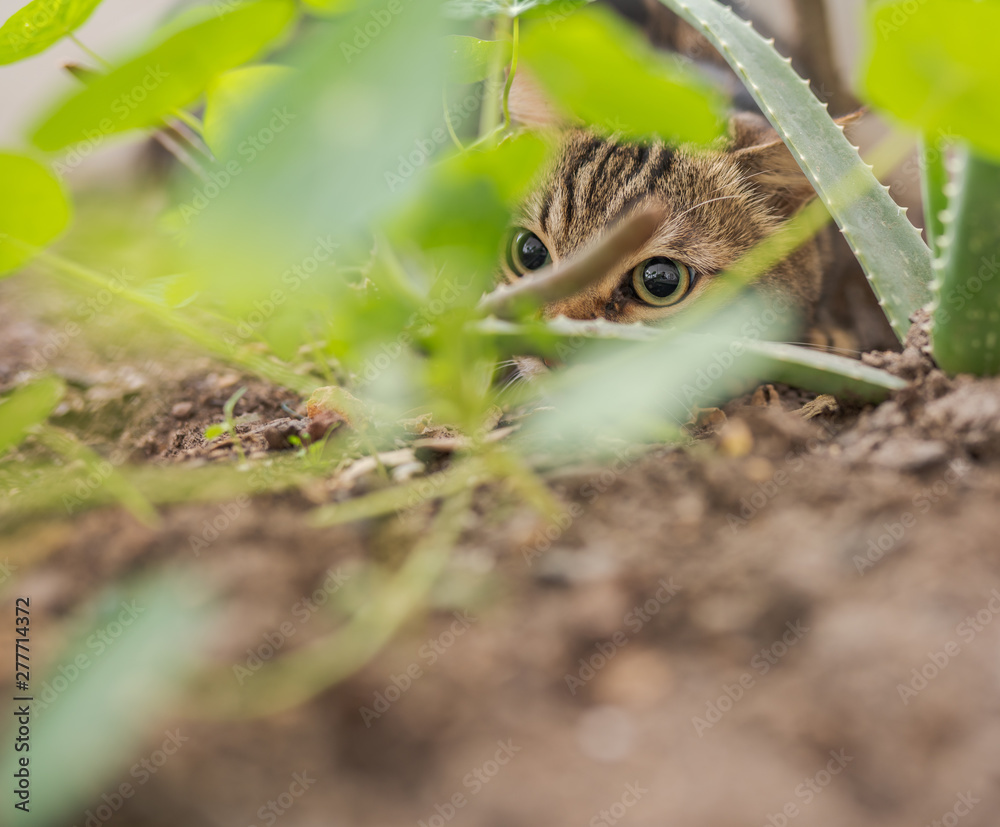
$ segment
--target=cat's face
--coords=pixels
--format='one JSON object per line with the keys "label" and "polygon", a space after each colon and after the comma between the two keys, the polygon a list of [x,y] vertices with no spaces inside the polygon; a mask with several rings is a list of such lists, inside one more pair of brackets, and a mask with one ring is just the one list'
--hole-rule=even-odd
{"label": "cat's face", "polygon": [[[659,144],[642,145],[600,138],[580,129],[565,132],[556,162],[517,216],[502,266],[504,278],[513,283],[552,263],[561,262],[597,240],[608,228],[631,212],[650,205],[662,211],[663,221],[648,243],[621,260],[617,266],[580,293],[548,305],[543,312],[546,317],[565,316],[576,319],[602,318],[619,323],[653,323],[680,312],[706,290],[712,279],[781,226],[814,193],[788,151],[762,118],[742,115],[733,120],[730,146],[712,151],[675,149]],[[821,257],[817,242],[809,242],[761,277],[758,289],[777,291],[807,316],[820,291]]]}

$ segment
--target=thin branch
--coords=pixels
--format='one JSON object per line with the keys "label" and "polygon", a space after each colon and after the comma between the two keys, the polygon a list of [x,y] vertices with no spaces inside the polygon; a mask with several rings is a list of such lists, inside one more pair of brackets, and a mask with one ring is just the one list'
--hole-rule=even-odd
{"label": "thin branch", "polygon": [[483,298],[478,307],[483,314],[506,318],[516,317],[518,310],[527,305],[540,306],[576,293],[603,276],[624,258],[647,242],[662,222],[662,212],[655,208],[646,208],[625,219],[596,244],[575,257],[545,269],[512,285],[501,286]]}

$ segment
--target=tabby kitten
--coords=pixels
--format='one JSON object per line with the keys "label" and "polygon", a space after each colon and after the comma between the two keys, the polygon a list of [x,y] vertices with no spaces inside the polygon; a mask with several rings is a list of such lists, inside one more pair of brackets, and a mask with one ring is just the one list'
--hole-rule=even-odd
{"label": "tabby kitten", "polygon": [[[643,144],[625,142],[579,130],[564,132],[559,156],[543,183],[523,206],[502,265],[504,276],[511,283],[548,265],[565,259],[598,239],[613,224],[636,209],[656,206],[665,217],[646,246],[631,253],[614,269],[581,292],[546,306],[544,316],[651,323],[670,317],[705,292],[712,279],[778,229],[816,194],[789,151],[762,117],[741,112],[732,119],[729,147],[712,151],[672,148],[661,143]],[[824,262],[829,258],[830,236],[821,233],[768,271],[759,279],[756,289],[782,296],[809,321],[820,292]]]}

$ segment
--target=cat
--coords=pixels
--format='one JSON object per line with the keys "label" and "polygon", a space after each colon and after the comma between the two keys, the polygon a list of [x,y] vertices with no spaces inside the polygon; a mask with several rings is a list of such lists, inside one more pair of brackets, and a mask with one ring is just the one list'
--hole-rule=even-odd
{"label": "cat", "polygon": [[[628,212],[647,206],[659,207],[665,217],[648,244],[622,261],[620,266],[581,292],[546,306],[543,316],[586,320],[601,318],[620,323],[656,323],[673,315],[702,295],[714,277],[777,230],[816,194],[788,149],[761,116],[743,112],[732,117],[728,147],[710,151],[671,147],[661,142],[633,143],[575,128],[564,133],[557,158],[544,180],[519,211],[501,268],[509,284],[550,264],[562,261],[591,244]],[[829,233],[819,233],[761,276],[757,288],[780,295],[809,322],[821,290],[824,265],[832,257]]]}

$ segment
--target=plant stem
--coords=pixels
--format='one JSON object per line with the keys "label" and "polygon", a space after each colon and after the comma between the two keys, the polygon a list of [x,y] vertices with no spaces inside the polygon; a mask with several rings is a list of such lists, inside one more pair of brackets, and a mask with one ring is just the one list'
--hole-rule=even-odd
{"label": "plant stem", "polygon": [[[489,74],[486,80],[482,106],[480,115],[479,132],[480,138],[490,135],[501,126],[501,110],[499,97],[503,88],[502,74],[504,67],[502,55],[498,52],[493,59]],[[494,40],[501,40],[509,36],[510,18],[504,15],[498,15],[494,21]]]}
{"label": "plant stem", "polygon": [[123,298],[154,316],[166,326],[190,339],[217,357],[277,384],[307,395],[319,386],[319,382],[306,376],[300,376],[286,367],[259,356],[241,353],[201,327],[148,297],[127,287],[96,271],[52,253],[45,251],[6,235],[4,240],[32,254],[41,263],[57,274],[65,275],[108,291]]}
{"label": "plant stem", "polygon": [[465,148],[458,136],[453,126],[448,109],[447,93],[447,89],[443,89],[442,94],[443,112],[447,130],[453,143],[460,151],[464,151]]}
{"label": "plant stem", "polygon": [[71,32],[66,35],[73,43],[96,62],[107,69],[111,68],[111,63],[107,61],[98,54],[83,43],[74,33]]}
{"label": "plant stem", "polygon": [[519,18],[515,17],[512,24],[513,30],[513,43],[510,67],[504,88],[502,102],[504,128],[509,129],[511,123],[509,109],[509,97],[515,75],[517,69],[518,57],[519,33]]}

